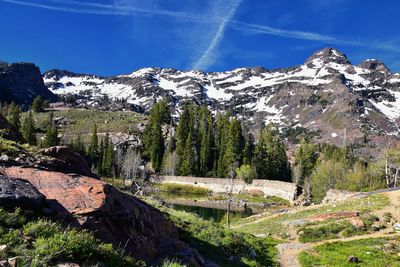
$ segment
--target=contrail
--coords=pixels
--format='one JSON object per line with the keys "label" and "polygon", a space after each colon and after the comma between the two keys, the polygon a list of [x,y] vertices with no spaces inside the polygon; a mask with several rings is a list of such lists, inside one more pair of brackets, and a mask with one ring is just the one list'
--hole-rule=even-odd
{"label": "contrail", "polygon": [[[204,52],[200,58],[194,63],[193,68],[196,69],[207,69],[215,60],[215,55],[217,48],[219,44],[222,40],[225,32],[226,27],[236,12],[237,8],[239,7],[242,0],[237,0],[232,3],[232,5],[227,14],[222,20],[222,21],[216,33],[212,39],[208,47]],[[222,4],[226,4],[225,2]]]}

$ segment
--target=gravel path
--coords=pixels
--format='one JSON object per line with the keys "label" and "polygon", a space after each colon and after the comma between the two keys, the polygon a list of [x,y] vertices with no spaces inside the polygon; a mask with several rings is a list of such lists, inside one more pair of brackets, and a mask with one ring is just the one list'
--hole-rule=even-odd
{"label": "gravel path", "polygon": [[297,258],[298,255],[303,251],[311,248],[310,244],[304,243],[282,243],[284,244],[280,244],[276,247],[278,248],[280,266],[283,267],[301,267],[301,266]]}

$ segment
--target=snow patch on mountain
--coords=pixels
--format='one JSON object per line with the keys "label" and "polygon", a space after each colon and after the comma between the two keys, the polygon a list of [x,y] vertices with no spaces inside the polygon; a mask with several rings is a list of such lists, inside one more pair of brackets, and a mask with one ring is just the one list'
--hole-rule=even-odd
{"label": "snow patch on mountain", "polygon": [[[71,94],[78,95],[81,104],[95,104],[99,98],[106,96],[112,99],[123,99],[148,111],[151,105],[164,98],[170,99],[178,113],[182,102],[189,100],[208,105],[213,112],[225,110],[235,112],[241,117],[254,121],[254,116],[258,114],[266,122],[273,122],[283,126],[295,122],[299,125],[318,126],[317,124],[332,120],[330,110],[341,110],[352,104],[351,111],[361,117],[350,120],[354,123],[374,117],[374,112],[380,112],[388,122],[376,127],[386,127],[388,132],[395,132],[398,126],[393,123],[400,117],[400,73],[390,73],[390,70],[379,60],[367,60],[356,66],[351,64],[345,55],[336,49],[328,48],[316,52],[301,65],[285,69],[269,70],[261,67],[249,68],[240,68],[228,71],[207,73],[197,70],[185,71],[157,68],[143,68],[129,74],[110,77],[101,77],[55,70],[47,72],[42,76],[46,85],[53,93],[60,95]],[[307,113],[298,118],[298,113],[306,109]],[[382,123],[384,119],[373,123]]]}

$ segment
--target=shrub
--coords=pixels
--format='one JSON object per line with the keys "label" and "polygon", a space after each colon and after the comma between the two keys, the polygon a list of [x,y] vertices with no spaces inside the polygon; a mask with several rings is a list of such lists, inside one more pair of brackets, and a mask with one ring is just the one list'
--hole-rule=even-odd
{"label": "shrub", "polygon": [[61,231],[61,227],[57,224],[46,220],[41,220],[34,222],[30,222],[23,226],[23,230],[25,235],[27,235],[31,236],[35,238],[41,237],[48,238]]}
{"label": "shrub", "polygon": [[331,223],[315,227],[302,228],[298,230],[299,235],[299,238],[300,242],[313,242],[328,239],[332,239],[337,237],[337,234],[349,227],[351,225],[347,222],[342,222],[344,223]]}
{"label": "shrub", "polygon": [[249,184],[252,183],[253,179],[255,179],[257,178],[257,174],[255,168],[250,165],[246,164],[244,165],[243,165],[239,168],[236,169],[236,176],[241,179],[242,179],[247,183]]}
{"label": "shrub", "polygon": [[392,214],[390,212],[386,212],[383,214],[384,222],[386,223],[390,223],[392,218]]}
{"label": "shrub", "polygon": [[325,196],[327,191],[336,187],[336,185],[342,183],[345,178],[346,172],[346,166],[341,162],[333,160],[327,160],[319,163],[315,169],[311,176],[312,184],[312,196],[314,202],[319,203]]}

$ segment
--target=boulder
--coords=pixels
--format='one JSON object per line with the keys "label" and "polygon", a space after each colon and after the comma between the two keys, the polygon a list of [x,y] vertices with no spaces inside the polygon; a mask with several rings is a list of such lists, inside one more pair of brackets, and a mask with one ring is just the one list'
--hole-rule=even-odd
{"label": "boulder", "polygon": [[48,156],[55,158],[59,160],[58,164],[53,164],[53,170],[63,172],[66,170],[71,173],[74,173],[91,177],[96,177],[96,175],[92,173],[89,165],[83,156],[77,153],[67,146],[55,146],[49,148],[40,150],[39,153]]}
{"label": "boulder", "polygon": [[353,263],[359,263],[359,261],[358,257],[351,255],[353,256],[349,256],[348,258],[348,262]]}
{"label": "boulder", "polygon": [[31,183],[25,180],[11,178],[0,174],[0,207],[10,208],[19,207],[27,209],[32,209],[36,210],[41,209],[44,203],[45,196],[38,191]]}
{"label": "boulder", "polygon": [[77,227],[90,230],[103,242],[112,243],[115,247],[124,248],[126,252],[136,258],[151,262],[162,259],[166,256],[178,258],[196,266],[200,265],[192,260],[200,258],[197,252],[179,240],[177,229],[160,211],[144,202],[130,195],[122,193],[110,185],[91,177],[39,170],[30,168],[11,167],[0,169],[1,174],[26,180],[36,187],[46,198],[46,205],[52,207],[56,214],[54,216],[64,222],[70,220],[69,223]]}
{"label": "boulder", "polygon": [[356,228],[357,229],[361,229],[365,227],[365,225],[363,221],[358,217],[353,217],[349,219],[350,224]]}
{"label": "boulder", "polygon": [[359,193],[355,192],[352,192],[344,190],[340,190],[330,189],[326,194],[321,203],[325,204],[328,203],[335,203],[347,200],[348,199],[353,197]]}
{"label": "boulder", "polygon": [[394,223],[393,225],[393,229],[396,231],[400,231],[400,223]]}

